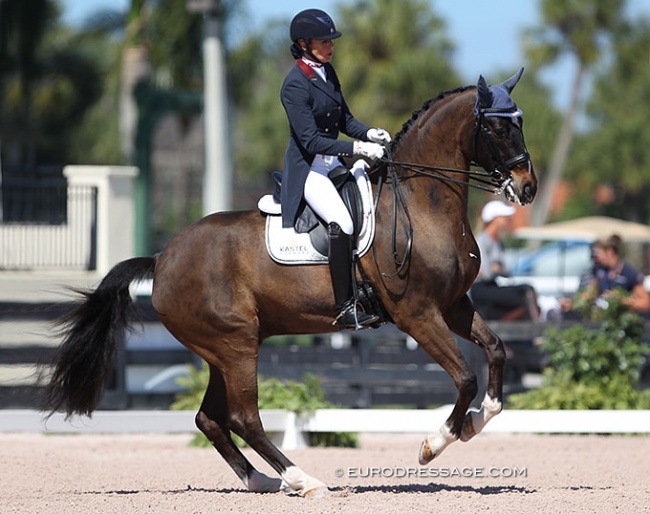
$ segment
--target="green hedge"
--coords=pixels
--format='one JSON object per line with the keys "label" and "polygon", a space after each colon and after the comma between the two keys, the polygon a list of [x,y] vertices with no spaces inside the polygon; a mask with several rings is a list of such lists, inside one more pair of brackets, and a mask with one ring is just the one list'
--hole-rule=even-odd
{"label": "green hedge", "polygon": [[643,319],[626,309],[622,303],[623,295],[619,292],[609,298],[608,307],[603,309],[589,302],[582,302],[581,311],[586,320],[599,322],[591,327],[578,325],[562,330],[553,327],[546,330],[541,348],[549,357],[549,366],[543,370],[544,385],[536,389],[510,396],[508,400],[508,407],[517,409],[650,409],[650,390],[642,391],[638,389],[640,368],[644,360],[643,353],[649,349],[641,340],[643,332]]}
{"label": "green hedge", "polygon": [[[260,377],[258,381],[258,404],[260,409],[284,409],[300,414],[312,412],[318,409],[336,408],[336,406],[326,401],[324,392],[317,377],[312,374],[305,374],[302,382]],[[175,402],[171,406],[171,410],[189,410],[198,411],[208,384],[209,376],[209,370],[207,364],[203,363],[201,370],[189,365],[189,375],[178,380],[179,384],[187,391],[177,394]],[[342,432],[332,433],[309,433],[309,442],[311,446],[358,447],[359,443],[358,435],[354,433]],[[210,446],[211,444],[203,434],[199,432],[191,443],[195,446]],[[245,442],[233,433],[232,437],[239,446],[245,446]]]}

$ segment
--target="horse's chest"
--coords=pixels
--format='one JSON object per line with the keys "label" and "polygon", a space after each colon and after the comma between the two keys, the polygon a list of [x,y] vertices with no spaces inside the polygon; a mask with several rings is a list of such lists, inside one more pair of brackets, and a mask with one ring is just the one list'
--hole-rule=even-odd
{"label": "horse's chest", "polygon": [[478,248],[472,237],[472,241],[466,241],[462,238],[460,243],[453,248],[453,257],[449,257],[455,261],[455,266],[452,267],[454,276],[453,275],[452,280],[458,283],[472,283],[478,274],[480,267],[480,254]]}

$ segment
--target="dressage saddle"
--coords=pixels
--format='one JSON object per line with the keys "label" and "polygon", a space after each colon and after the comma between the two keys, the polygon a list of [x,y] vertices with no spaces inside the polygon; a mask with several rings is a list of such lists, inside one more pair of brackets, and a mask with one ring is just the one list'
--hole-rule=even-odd
{"label": "dressage saddle", "polygon": [[[360,192],[355,180],[347,168],[343,166],[338,166],[329,172],[329,176],[344,202],[352,218],[354,229],[353,235],[355,242],[362,227],[363,217],[363,206]],[[303,199],[294,227],[297,233],[308,233],[315,249],[324,256],[328,256],[328,235],[327,224],[311,208]],[[280,198],[283,174],[275,170],[272,174],[274,186],[273,197],[276,202],[280,204]]]}

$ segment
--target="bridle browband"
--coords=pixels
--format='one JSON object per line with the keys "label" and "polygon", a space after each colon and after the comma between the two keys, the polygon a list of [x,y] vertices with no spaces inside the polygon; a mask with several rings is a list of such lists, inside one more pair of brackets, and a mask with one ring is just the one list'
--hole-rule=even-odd
{"label": "bridle browband", "polygon": [[[391,148],[386,145],[386,157],[379,160],[389,169],[393,195],[392,226],[392,253],[396,270],[393,274],[382,273],[382,277],[391,278],[401,273],[410,260],[413,241],[413,226],[407,203],[402,191],[396,167],[400,167],[416,174],[438,179],[444,181],[491,192],[495,194],[500,194],[509,186],[512,179],[508,176],[511,169],[517,165],[527,162],[530,174],[530,156],[524,145],[524,151],[508,159],[503,159],[495,147],[491,133],[485,121],[486,116],[502,114],[510,111],[499,109],[482,108],[477,112],[473,135],[473,143],[472,152],[475,160],[479,137],[482,137],[493,163],[498,164],[489,170],[472,160],[470,164],[478,167],[482,167],[484,171],[476,171],[398,161],[393,161]],[[397,249],[397,224],[398,216],[406,236],[406,248],[401,259]],[[466,174],[478,184],[446,176],[440,172],[452,172]],[[380,172],[374,201],[376,210],[384,179],[384,174]]]}

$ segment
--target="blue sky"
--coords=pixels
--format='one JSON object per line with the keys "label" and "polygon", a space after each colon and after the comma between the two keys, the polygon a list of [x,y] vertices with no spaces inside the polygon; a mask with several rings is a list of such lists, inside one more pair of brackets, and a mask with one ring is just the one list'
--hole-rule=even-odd
{"label": "blue sky", "polygon": [[[538,0],[429,0],[434,10],[446,21],[448,34],[456,46],[454,63],[466,84],[474,83],[482,73],[490,83],[492,77],[500,72],[512,70],[513,74],[524,63],[523,52],[520,45],[521,31],[525,28],[537,25],[539,21]],[[309,3],[299,0],[242,0],[246,6],[253,26],[258,28],[271,19],[289,19],[300,10],[310,7],[321,8],[334,16],[339,0],[316,0]],[[102,8],[124,9],[129,0],[59,0],[63,6],[65,20],[72,24],[81,23],[88,14]],[[553,89],[556,103],[561,107],[566,105],[571,79],[571,63],[567,61],[557,65],[542,76]],[[631,12],[637,15],[650,16],[650,0],[628,0]]]}

